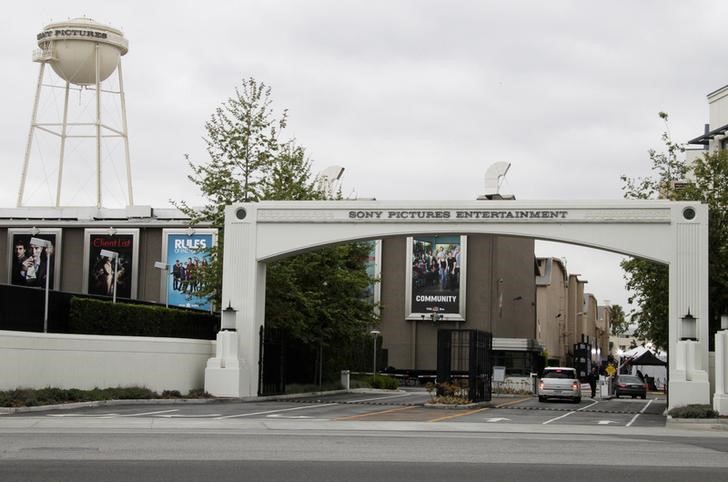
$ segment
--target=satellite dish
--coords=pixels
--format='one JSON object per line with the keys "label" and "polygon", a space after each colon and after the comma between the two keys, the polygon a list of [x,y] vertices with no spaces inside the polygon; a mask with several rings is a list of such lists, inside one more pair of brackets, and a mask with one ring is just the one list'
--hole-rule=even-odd
{"label": "satellite dish", "polygon": [[478,197],[479,200],[508,199],[516,199],[513,195],[502,196],[499,192],[502,182],[511,165],[509,162],[501,161],[490,165],[485,174],[485,191],[484,195]]}

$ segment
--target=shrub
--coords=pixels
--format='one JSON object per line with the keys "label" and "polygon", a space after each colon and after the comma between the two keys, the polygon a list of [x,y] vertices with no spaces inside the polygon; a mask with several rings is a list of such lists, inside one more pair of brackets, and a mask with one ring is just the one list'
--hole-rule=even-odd
{"label": "shrub", "polygon": [[468,397],[468,384],[467,380],[455,380],[453,381],[446,381],[435,384],[429,383],[426,386],[427,391],[431,396],[432,403],[455,405],[463,405],[471,403],[471,401]]}
{"label": "shrub", "polygon": [[674,418],[689,418],[694,419],[717,418],[719,414],[709,405],[695,404],[691,404],[686,406],[675,407],[667,413]]}
{"label": "shrub", "polygon": [[172,337],[206,339],[214,339],[217,331],[216,319],[207,313],[154,306],[120,303],[83,298],[73,297],[70,302],[69,325],[69,333],[107,335],[165,337]]}
{"label": "shrub", "polygon": [[373,388],[378,389],[382,389],[397,390],[399,387],[399,381],[392,377],[386,376],[376,375],[369,378],[369,385]]}
{"label": "shrub", "polygon": [[[95,388],[91,390],[65,389],[49,387],[41,389],[19,389],[7,391],[0,391],[0,407],[16,407],[46,405],[76,402],[107,400],[120,400],[160,398],[159,394],[149,389],[141,387],[118,387],[101,389]],[[210,396],[202,389],[190,391],[188,398],[201,398]],[[180,392],[176,390],[163,391],[162,398],[181,398]]]}

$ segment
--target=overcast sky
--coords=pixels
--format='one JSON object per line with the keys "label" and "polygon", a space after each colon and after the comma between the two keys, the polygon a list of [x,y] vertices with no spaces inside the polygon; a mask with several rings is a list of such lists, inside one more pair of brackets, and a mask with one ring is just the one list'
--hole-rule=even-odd
{"label": "overcast sky", "polygon": [[[512,1],[296,1],[244,1],[106,2],[37,0],[4,6],[0,43],[0,109],[0,206],[15,207],[39,66],[30,60],[37,33],[50,22],[84,15],[122,30],[129,41],[129,52],[123,59],[135,203],[167,208],[169,198],[198,202],[195,189],[187,180],[186,152],[196,161],[205,161],[203,124],[244,78],[253,77],[272,87],[275,110],[289,109],[289,130],[285,133],[306,148],[316,172],[335,163],[345,167],[344,194],[386,200],[402,199],[471,200],[483,192],[483,173],[492,162],[509,161],[512,165],[501,190],[523,200],[620,199],[622,174],[638,176],[649,172],[648,148],[659,147],[664,125],[657,112],[669,112],[674,140],[685,141],[701,134],[708,117],[706,95],[728,83],[728,68],[724,52],[728,3],[724,1]],[[540,243],[537,254],[566,257],[568,270],[582,274],[599,301],[627,304],[617,255]]]}

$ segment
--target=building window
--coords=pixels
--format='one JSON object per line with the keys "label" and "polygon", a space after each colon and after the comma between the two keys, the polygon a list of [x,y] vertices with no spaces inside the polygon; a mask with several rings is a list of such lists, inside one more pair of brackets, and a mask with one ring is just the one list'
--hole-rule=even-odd
{"label": "building window", "polygon": [[509,376],[526,377],[530,376],[530,373],[536,372],[533,362],[533,352],[517,351],[493,351],[493,366],[504,366],[506,369],[506,375]]}

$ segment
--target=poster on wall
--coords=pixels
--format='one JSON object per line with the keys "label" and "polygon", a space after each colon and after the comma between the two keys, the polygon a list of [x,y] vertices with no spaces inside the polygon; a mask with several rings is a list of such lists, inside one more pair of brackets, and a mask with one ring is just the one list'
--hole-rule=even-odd
{"label": "poster on wall", "polygon": [[441,321],[463,321],[465,317],[465,257],[466,237],[457,235],[421,235],[407,239],[407,258],[409,262],[407,270],[407,319],[431,319],[436,318]]}
{"label": "poster on wall", "polygon": [[47,279],[49,289],[56,289],[60,286],[61,238],[62,229],[8,229],[8,238],[10,251],[8,264],[10,285],[45,288]]}
{"label": "poster on wall", "polygon": [[163,250],[162,257],[163,261],[169,268],[166,275],[162,277],[162,291],[168,305],[208,311],[212,311],[212,306],[209,300],[199,294],[205,287],[194,273],[207,268],[209,261],[209,249],[216,244],[216,230],[211,229],[178,230],[166,229],[163,232]]}
{"label": "poster on wall", "polygon": [[139,229],[85,229],[84,267],[84,293],[107,296],[113,296],[115,286],[117,298],[137,298],[137,285],[138,235]]}

